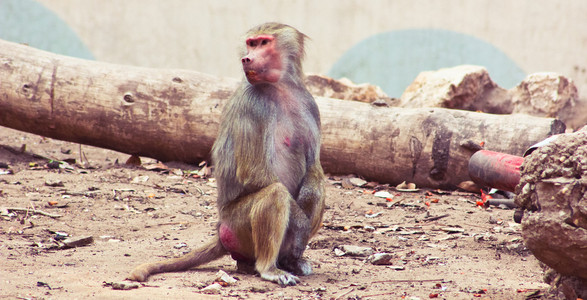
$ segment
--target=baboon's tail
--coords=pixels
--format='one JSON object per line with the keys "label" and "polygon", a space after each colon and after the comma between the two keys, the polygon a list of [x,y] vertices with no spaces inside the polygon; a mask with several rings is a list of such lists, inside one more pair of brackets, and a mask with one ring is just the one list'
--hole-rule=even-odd
{"label": "baboon's tail", "polygon": [[183,271],[206,263],[220,258],[228,253],[221,243],[218,237],[216,237],[207,244],[190,252],[182,257],[165,260],[152,263],[146,263],[137,267],[131,272],[127,278],[129,280],[142,282],[147,280],[148,277],[153,274],[168,272]]}

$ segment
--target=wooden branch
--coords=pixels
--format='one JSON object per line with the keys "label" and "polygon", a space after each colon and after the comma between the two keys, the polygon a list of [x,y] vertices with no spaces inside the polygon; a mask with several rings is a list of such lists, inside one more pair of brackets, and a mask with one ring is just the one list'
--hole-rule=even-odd
{"label": "wooden branch", "polygon": [[[57,139],[96,146],[136,155],[151,157],[163,161],[179,161],[194,163],[207,158],[217,132],[222,108],[238,84],[238,80],[216,77],[192,71],[151,69],[109,64],[57,55],[26,46],[0,40],[0,125]],[[470,180],[467,171],[468,159],[473,152],[460,144],[485,142],[487,149],[519,155],[529,146],[552,134],[564,131],[564,124],[556,120],[519,115],[496,115],[436,108],[423,108],[409,109],[377,107],[364,103],[317,97],[322,119],[322,145],[321,160],[326,172],[348,174],[353,173],[371,180],[396,184],[403,181],[413,182],[420,186],[453,188],[461,181]]]}
{"label": "wooden branch", "polygon": [[25,208],[13,207],[4,207],[0,208],[3,209],[7,211],[14,211],[25,212],[33,214],[38,214],[49,217],[54,218],[58,218],[62,217],[61,215],[49,213],[41,210]]}

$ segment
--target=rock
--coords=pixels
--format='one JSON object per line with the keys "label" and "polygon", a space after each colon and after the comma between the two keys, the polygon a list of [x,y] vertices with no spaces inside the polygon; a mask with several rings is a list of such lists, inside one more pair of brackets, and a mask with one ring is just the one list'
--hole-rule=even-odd
{"label": "rock", "polygon": [[143,175],[142,176],[138,176],[134,178],[133,177],[132,183],[143,183],[148,181],[149,180],[149,176]]}
{"label": "rock", "polygon": [[64,183],[61,180],[57,179],[46,179],[45,184],[46,186],[53,187],[64,187]]}
{"label": "rock", "polygon": [[529,250],[541,261],[561,274],[571,276],[577,276],[587,282],[587,223],[587,127],[583,127],[580,131],[561,135],[554,141],[536,150],[526,157],[521,169],[521,180],[516,189],[515,203],[525,211],[521,221],[524,241]]}
{"label": "rock", "polygon": [[342,250],[338,248],[335,248],[334,251],[335,255],[338,256],[344,256],[346,253]]}
{"label": "rock", "polygon": [[363,228],[365,231],[369,232],[373,232],[377,229],[375,227],[368,225],[364,225]]}
{"label": "rock", "polygon": [[552,117],[556,117],[567,123],[573,123],[574,126],[586,124],[587,120],[587,115],[583,114],[576,115],[576,110],[580,107],[577,88],[572,80],[556,73],[548,73],[536,73],[528,75],[521,83],[510,91],[512,99],[513,113],[523,113],[535,116]]}
{"label": "rock", "polygon": [[354,187],[354,186],[351,182],[349,178],[343,178],[341,182],[341,186],[345,189],[353,189]]}
{"label": "rock", "polygon": [[458,184],[458,186],[459,188],[469,192],[473,192],[478,193],[483,187],[479,185],[478,185],[472,181],[468,180],[470,181],[464,181]]}
{"label": "rock", "polygon": [[136,283],[118,282],[112,282],[108,284],[115,290],[128,290],[140,288],[138,283]]}
{"label": "rock", "polygon": [[368,183],[364,180],[359,178],[350,178],[349,180],[351,184],[357,187],[361,187]]}
{"label": "rock", "polygon": [[368,84],[356,84],[345,78],[337,80],[321,75],[307,75],[305,81],[306,85],[311,94],[315,96],[325,97],[337,99],[350,100],[371,103],[380,100],[384,101],[387,105],[393,105],[394,100],[387,96],[380,87]]}
{"label": "rock", "polygon": [[61,249],[65,249],[79,247],[88,245],[93,243],[94,241],[93,237],[91,236],[87,236],[83,237],[71,238],[66,239],[61,242],[63,244],[58,248]]}
{"label": "rock", "polygon": [[379,191],[375,193],[374,194],[375,197],[384,198],[392,198],[393,196],[392,194],[386,191]]}
{"label": "rock", "polygon": [[180,249],[188,246],[187,245],[186,243],[179,243],[175,245],[174,246],[175,249]]}
{"label": "rock", "polygon": [[344,253],[343,255],[353,256],[357,256],[362,257],[369,256],[373,254],[373,249],[369,247],[364,247],[349,245],[343,245],[339,247],[341,252],[337,252],[335,250],[335,253],[339,256],[341,256],[340,253]]}
{"label": "rock", "polygon": [[202,292],[208,294],[220,294],[222,289],[222,285],[216,282],[200,290]]}
{"label": "rock", "polygon": [[408,183],[405,181],[403,181],[403,182],[397,185],[396,188],[399,191],[418,191],[415,184],[413,183]]}
{"label": "rock", "polygon": [[400,107],[438,107],[469,110],[474,111],[480,110],[484,112],[493,113],[510,113],[511,111],[507,90],[500,88],[491,79],[488,72],[484,67],[471,65],[461,65],[456,67],[440,69],[436,71],[427,71],[420,73],[404,92],[400,99]]}
{"label": "rock", "polygon": [[216,281],[223,282],[227,284],[228,285],[232,285],[236,283],[238,281],[224,271],[223,270],[219,270],[216,275]]}
{"label": "rock", "polygon": [[367,261],[374,265],[392,265],[391,258],[392,260],[393,256],[391,253],[377,253],[368,257]]}
{"label": "rock", "polygon": [[577,88],[572,80],[556,73],[536,73],[528,75],[522,82],[512,89],[508,90],[502,88],[492,81],[485,67],[470,65],[460,65],[455,67],[423,72],[419,74],[401,96],[398,107],[439,107],[499,114],[523,113],[534,116],[558,118],[572,128],[576,128],[587,124],[587,99],[579,99]]}
{"label": "rock", "polygon": [[550,269],[545,271],[544,277],[544,281],[552,286],[548,290],[545,299],[573,299],[571,300],[580,299],[587,299],[587,282],[577,277],[571,276],[562,276],[552,269]]}

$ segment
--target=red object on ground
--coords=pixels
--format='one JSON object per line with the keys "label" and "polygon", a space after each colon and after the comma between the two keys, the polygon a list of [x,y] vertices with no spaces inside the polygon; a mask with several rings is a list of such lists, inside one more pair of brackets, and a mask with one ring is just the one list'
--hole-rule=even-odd
{"label": "red object on ground", "polygon": [[506,191],[514,192],[516,186],[520,180],[520,167],[524,161],[523,157],[511,155],[503,153],[485,150],[480,150],[471,156],[468,167],[469,175],[475,183]]}

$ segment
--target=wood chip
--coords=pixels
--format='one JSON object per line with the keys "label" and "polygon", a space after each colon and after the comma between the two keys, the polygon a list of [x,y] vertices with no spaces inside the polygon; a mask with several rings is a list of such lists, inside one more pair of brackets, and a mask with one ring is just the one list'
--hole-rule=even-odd
{"label": "wood chip", "polygon": [[70,238],[65,240],[61,242],[63,244],[58,248],[61,249],[65,249],[79,247],[91,244],[94,242],[94,238],[91,236],[85,236],[87,237]]}
{"label": "wood chip", "polygon": [[465,229],[457,227],[443,227],[445,228],[441,228],[441,230],[450,233],[462,233],[466,230]]}

